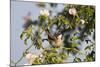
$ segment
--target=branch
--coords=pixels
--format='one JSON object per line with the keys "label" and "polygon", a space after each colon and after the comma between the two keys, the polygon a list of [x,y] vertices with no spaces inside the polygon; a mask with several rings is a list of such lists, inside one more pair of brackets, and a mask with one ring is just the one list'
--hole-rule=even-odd
{"label": "branch", "polygon": [[[23,54],[18,61],[14,63],[15,65],[15,66],[23,59],[25,55],[28,51],[33,45],[34,44],[36,43],[37,37],[38,36],[33,35],[35,36],[34,41],[34,43],[28,47],[25,51],[24,53],[23,51]],[[42,33],[43,32],[39,33],[42,34]],[[39,28],[39,30],[40,30],[40,29]],[[13,63],[13,62],[12,61],[12,63]]]}

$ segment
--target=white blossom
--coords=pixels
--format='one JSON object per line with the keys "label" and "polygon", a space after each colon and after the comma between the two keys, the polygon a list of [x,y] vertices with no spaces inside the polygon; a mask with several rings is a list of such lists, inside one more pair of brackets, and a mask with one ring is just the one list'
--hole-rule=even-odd
{"label": "white blossom", "polygon": [[44,15],[49,16],[50,15],[49,10],[45,9],[43,9],[40,11],[40,15]]}
{"label": "white blossom", "polygon": [[86,21],[82,19],[80,20],[82,24],[86,23],[84,22]]}
{"label": "white blossom", "polygon": [[33,65],[31,64],[33,64],[35,59],[30,59],[29,62],[29,64]]}
{"label": "white blossom", "polygon": [[70,8],[69,10],[69,14],[75,16],[77,12],[75,8]]}
{"label": "white blossom", "polygon": [[37,57],[38,59],[38,55],[35,55],[31,53],[27,53],[29,54],[26,54],[25,58],[28,60],[29,64],[32,64]]}
{"label": "white blossom", "polygon": [[41,58],[44,56],[41,54],[38,56]]}
{"label": "white blossom", "polygon": [[38,55],[32,55],[30,61],[29,59],[29,64],[33,64],[35,59],[38,58]]}
{"label": "white blossom", "polygon": [[38,57],[38,55],[34,55],[34,54],[30,57],[34,59]]}
{"label": "white blossom", "polygon": [[33,54],[31,53],[27,53],[29,54],[26,54],[25,58],[29,60],[30,60]]}

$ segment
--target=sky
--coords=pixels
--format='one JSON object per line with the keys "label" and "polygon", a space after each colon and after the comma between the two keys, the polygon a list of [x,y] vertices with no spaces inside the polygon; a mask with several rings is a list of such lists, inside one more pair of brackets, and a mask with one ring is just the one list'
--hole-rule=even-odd
{"label": "sky", "polygon": [[[38,18],[39,14],[39,13],[42,8],[38,8],[40,7],[36,6],[36,3],[32,2],[27,2],[15,1],[11,1],[11,60],[13,60],[15,62],[20,58],[22,54],[28,46],[31,46],[29,45],[26,46],[26,44],[25,46],[23,40],[20,39],[20,34],[21,34],[23,30],[23,26],[22,28],[24,21],[23,20],[23,16],[27,15],[28,12],[31,12],[32,16],[33,21],[34,20]],[[63,9],[63,5],[61,4],[59,4],[57,8],[51,8],[47,3],[47,6],[44,8],[49,9],[54,11],[54,15],[58,12],[59,12]],[[27,64],[28,63],[26,59],[24,57],[23,60],[19,63],[17,64],[20,65]],[[38,53],[38,50],[35,50],[35,48],[31,48],[33,49],[30,49],[30,51],[34,51],[34,53]],[[83,49],[85,46],[86,45],[83,45],[79,48]],[[72,61],[73,57],[72,57],[68,59],[70,60],[68,61]],[[46,44],[48,44],[48,42],[43,43]],[[87,44],[83,42],[82,42],[82,44]],[[91,38],[91,36],[88,37]]]}

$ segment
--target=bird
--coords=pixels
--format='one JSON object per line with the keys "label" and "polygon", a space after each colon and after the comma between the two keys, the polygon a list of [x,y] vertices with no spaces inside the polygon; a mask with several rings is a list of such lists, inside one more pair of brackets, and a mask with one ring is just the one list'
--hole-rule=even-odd
{"label": "bird", "polygon": [[51,35],[50,30],[49,32],[48,28],[45,30],[48,37],[48,39],[47,39],[50,44],[54,47],[59,48],[62,44],[62,34],[59,32],[58,32],[53,35]]}

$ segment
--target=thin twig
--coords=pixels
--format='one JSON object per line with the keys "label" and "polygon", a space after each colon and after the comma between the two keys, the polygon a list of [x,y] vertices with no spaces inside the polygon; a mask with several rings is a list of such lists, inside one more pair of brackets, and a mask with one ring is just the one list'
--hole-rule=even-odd
{"label": "thin twig", "polygon": [[15,63],[15,67],[16,65],[16,64],[20,62],[23,58],[25,56],[22,55],[20,59]]}

